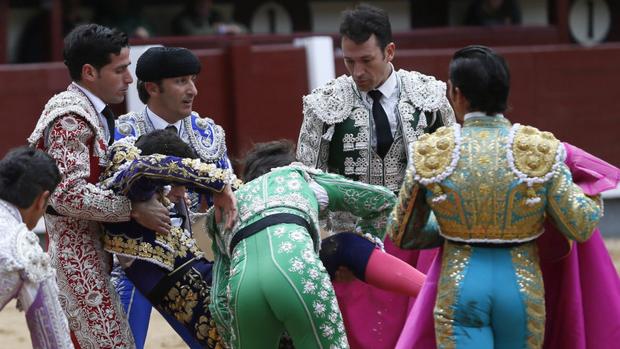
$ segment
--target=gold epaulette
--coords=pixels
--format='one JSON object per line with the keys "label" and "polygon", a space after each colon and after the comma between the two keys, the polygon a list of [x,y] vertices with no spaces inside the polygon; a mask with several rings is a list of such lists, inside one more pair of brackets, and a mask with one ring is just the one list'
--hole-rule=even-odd
{"label": "gold epaulette", "polygon": [[511,149],[514,165],[514,169],[518,176],[521,173],[530,178],[537,178],[542,179],[548,176],[555,170],[556,164],[562,160],[559,149],[561,143],[552,133],[541,131],[534,127],[515,124],[513,127],[513,139]]}
{"label": "gold epaulette", "polygon": [[445,199],[446,197],[439,184],[454,171],[459,158],[460,150],[460,125],[456,124],[448,127],[441,127],[431,134],[423,134],[413,145],[410,161],[413,167],[415,175],[415,180],[426,186],[433,192],[434,196],[433,201],[437,202]]}
{"label": "gold epaulette", "polygon": [[457,132],[454,130],[459,126],[453,126],[449,127],[441,127],[431,134],[425,134],[421,136],[413,146],[412,159],[418,179],[424,184],[425,181],[437,182],[437,179],[448,172],[452,172],[451,164],[454,162],[455,153],[455,149],[457,145]]}
{"label": "gold epaulette", "polygon": [[525,205],[537,205],[541,200],[536,193],[536,187],[541,185],[551,179],[558,167],[564,160],[565,153],[564,148],[559,140],[555,138],[552,133],[540,131],[534,127],[514,124],[510,132],[510,138],[507,155],[510,166],[512,170],[522,183],[527,183],[527,187]]}

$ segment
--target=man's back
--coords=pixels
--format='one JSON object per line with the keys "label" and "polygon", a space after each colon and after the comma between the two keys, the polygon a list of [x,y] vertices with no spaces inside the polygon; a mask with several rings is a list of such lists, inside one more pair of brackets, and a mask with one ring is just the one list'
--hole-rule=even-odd
{"label": "man's back", "polygon": [[474,116],[466,120],[462,129],[458,125],[440,129],[434,134],[423,138],[413,146],[412,165],[409,175],[414,177],[426,190],[426,201],[433,210],[441,228],[441,235],[449,239],[470,242],[523,242],[532,240],[541,234],[545,217],[550,214],[560,229],[572,239],[582,240],[592,232],[598,220],[598,206],[586,197],[572,182],[572,178],[563,162],[565,154],[562,144],[551,134],[528,126],[512,125],[503,116]]}

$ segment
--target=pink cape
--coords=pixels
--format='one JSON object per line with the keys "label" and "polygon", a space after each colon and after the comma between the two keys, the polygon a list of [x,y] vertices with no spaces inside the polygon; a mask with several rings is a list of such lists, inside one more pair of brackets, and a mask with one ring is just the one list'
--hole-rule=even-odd
{"label": "pink cape", "polygon": [[[355,349],[367,348],[378,349],[393,349],[399,337],[408,314],[416,299],[402,295],[382,290],[357,280],[350,282],[333,282],[340,309],[342,313],[350,348]],[[385,238],[385,248],[387,252],[414,266],[423,273],[427,272],[437,253],[437,249],[416,251],[412,250],[403,250],[396,247],[389,238]]]}
{"label": "pink cape", "polygon": [[[541,266],[545,287],[546,314],[547,314],[544,349],[605,349],[618,348],[620,344],[620,280],[602,239],[600,232],[596,229],[592,237],[585,243],[574,243],[571,249],[561,234],[550,225],[546,225],[546,230],[538,243],[541,253]],[[422,290],[408,316],[396,346],[397,349],[408,349],[413,348],[432,349],[436,348],[433,320],[433,310],[437,289],[437,283],[441,265],[441,258],[436,258],[433,262]],[[574,146],[564,143],[567,153],[566,163],[572,172],[574,181],[590,196],[616,187],[620,179],[620,169],[601,160]]]}

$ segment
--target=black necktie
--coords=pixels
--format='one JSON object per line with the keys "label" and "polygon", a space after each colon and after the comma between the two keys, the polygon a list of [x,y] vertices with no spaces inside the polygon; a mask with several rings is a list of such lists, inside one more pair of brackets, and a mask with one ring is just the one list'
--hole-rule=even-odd
{"label": "black necktie", "polygon": [[108,106],[106,106],[101,112],[105,118],[106,119],[109,132],[109,140],[108,145],[111,145],[114,141],[115,119],[114,113],[113,113],[112,109]]}
{"label": "black necktie", "polygon": [[178,130],[176,126],[174,125],[169,125],[164,129],[167,131],[172,133],[176,135],[178,135]]}
{"label": "black necktie", "polygon": [[375,125],[377,142],[377,153],[382,159],[387,154],[393,142],[393,138],[387,115],[380,102],[382,94],[379,90],[373,90],[368,92],[369,96],[373,99],[372,112]]}

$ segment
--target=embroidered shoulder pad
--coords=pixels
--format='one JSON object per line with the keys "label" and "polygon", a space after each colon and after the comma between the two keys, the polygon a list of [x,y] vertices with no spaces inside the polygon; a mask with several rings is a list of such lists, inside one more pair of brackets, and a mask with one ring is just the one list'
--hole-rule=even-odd
{"label": "embroidered shoulder pad", "polygon": [[507,157],[512,170],[521,180],[529,184],[545,182],[551,178],[557,168],[564,160],[565,154],[564,149],[559,140],[555,138],[553,134],[549,132],[543,132],[534,127],[514,124],[511,129]]}
{"label": "embroidered shoulder pad", "polygon": [[223,128],[215,123],[211,118],[205,117],[201,117],[197,112],[193,112],[190,116],[184,119],[184,127],[186,127],[186,134],[188,135],[190,144],[202,160],[208,162],[216,162],[220,160],[225,156],[227,151],[225,137],[225,132]]}
{"label": "embroidered shoulder pad", "polygon": [[[41,139],[49,126],[58,118],[69,114],[80,116],[88,123],[95,134],[96,140],[103,140],[104,136],[103,132],[99,126],[98,114],[96,113],[87,97],[79,92],[68,90],[55,95],[49,100],[44,109],[42,114],[36,124],[35,129],[28,139],[29,144],[34,145]],[[102,159],[105,155],[105,149],[99,146],[95,146],[95,154]],[[98,145],[100,142],[96,142]]]}
{"label": "embroidered shoulder pad", "polygon": [[425,185],[432,183],[439,183],[452,173],[459,159],[460,147],[460,125],[456,124],[449,127],[441,127],[431,134],[423,134],[412,146],[412,150],[410,153],[410,164],[412,164],[415,174],[415,179]]}
{"label": "embroidered shoulder pad", "polygon": [[15,249],[15,258],[17,258],[17,264],[23,267],[23,271],[27,279],[35,283],[39,283],[45,279],[54,275],[54,271],[51,266],[49,256],[44,252],[40,246],[38,237],[23,224],[18,229],[15,235],[15,239],[14,243]]}
{"label": "embroidered shoulder pad", "polygon": [[310,112],[322,121],[330,125],[341,122],[347,118],[350,114],[352,109],[359,99],[353,87],[354,82],[351,77],[343,75],[314,90],[309,94],[303,97],[303,113],[306,117]]}
{"label": "embroidered shoulder pad", "polygon": [[116,122],[116,126],[115,139],[117,140],[128,136],[139,137],[141,134],[138,124],[140,122],[144,122],[141,114],[132,111],[119,117]]}
{"label": "embroidered shoulder pad", "polygon": [[422,74],[418,72],[412,71],[410,72],[402,69],[397,71],[397,74],[402,84],[402,91],[408,100],[409,99],[414,106],[425,111],[436,111],[445,107],[446,95],[446,84],[442,81],[436,79],[432,76]]}

